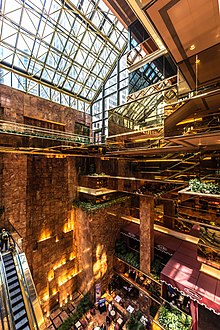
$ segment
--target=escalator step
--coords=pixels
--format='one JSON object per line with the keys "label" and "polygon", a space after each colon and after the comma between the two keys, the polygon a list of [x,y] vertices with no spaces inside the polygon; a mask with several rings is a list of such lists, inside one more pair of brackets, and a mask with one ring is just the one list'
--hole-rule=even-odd
{"label": "escalator step", "polygon": [[13,264],[11,265],[7,266],[9,265],[5,265],[6,274],[7,273],[11,271],[11,270],[15,269],[15,265]]}
{"label": "escalator step", "polygon": [[27,326],[26,326],[21,330],[30,330],[30,328],[28,324]]}
{"label": "escalator step", "polygon": [[7,267],[13,264],[14,264],[14,263],[13,259],[9,259],[11,260],[7,261],[4,263],[5,267]]}
{"label": "escalator step", "polygon": [[15,290],[16,288],[20,287],[19,284],[19,282],[17,281],[13,282],[15,283],[9,284],[8,282],[9,291]]}
{"label": "escalator step", "polygon": [[21,303],[17,303],[14,307],[12,307],[13,314],[17,313],[19,311],[24,308],[25,308],[23,301],[19,302]]}
{"label": "escalator step", "polygon": [[21,318],[27,317],[26,311],[27,310],[23,309],[21,310],[16,314],[14,314],[14,319],[16,322]]}
{"label": "escalator step", "polygon": [[21,294],[21,290],[19,286],[17,289],[10,291],[9,289],[10,293],[10,298],[13,299],[13,297],[18,296],[16,295]]}
{"label": "escalator step", "polygon": [[7,254],[3,256],[3,259],[4,263],[10,261],[8,260],[13,260],[13,258],[11,254]]}
{"label": "escalator step", "polygon": [[18,282],[18,278],[16,273],[16,276],[8,278],[7,281],[8,285],[11,285],[9,284],[16,282],[14,281]]}
{"label": "escalator step", "polygon": [[2,256],[3,260],[7,259],[12,258],[12,254],[11,253],[7,253]]}
{"label": "escalator step", "polygon": [[24,317],[22,320],[16,323],[15,324],[15,329],[17,330],[20,329],[18,330],[25,328],[23,327],[29,325],[29,323],[27,317]]}
{"label": "escalator step", "polygon": [[18,303],[23,301],[23,299],[22,295],[18,295],[20,296],[16,296],[15,298],[11,299],[11,302],[12,306]]}
{"label": "escalator step", "polygon": [[11,278],[11,277],[16,275],[17,276],[16,270],[15,269],[12,271],[7,273],[7,278]]}

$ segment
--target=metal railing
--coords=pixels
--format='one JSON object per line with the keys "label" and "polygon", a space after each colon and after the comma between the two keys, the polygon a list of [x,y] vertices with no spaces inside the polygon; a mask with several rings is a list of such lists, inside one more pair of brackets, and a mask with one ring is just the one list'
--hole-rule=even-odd
{"label": "metal railing", "polygon": [[82,135],[78,135],[73,133],[67,132],[63,132],[55,130],[38,127],[19,123],[2,120],[0,120],[0,133],[5,134],[10,134],[14,135],[30,137],[35,138],[53,140],[74,143],[82,143],[87,144],[91,143],[91,137]]}
{"label": "metal railing", "polygon": [[32,325],[32,329],[40,330],[45,328],[44,320],[37,294],[32,277],[30,272],[25,254],[21,250],[17,244],[15,242],[15,257],[16,263],[15,261],[16,268],[18,272],[20,281],[22,285],[22,287],[24,291],[27,310],[28,318]]}

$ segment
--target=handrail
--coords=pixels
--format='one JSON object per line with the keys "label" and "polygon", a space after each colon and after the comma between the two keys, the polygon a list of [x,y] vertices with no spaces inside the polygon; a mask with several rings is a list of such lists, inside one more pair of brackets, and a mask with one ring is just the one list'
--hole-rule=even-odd
{"label": "handrail", "polygon": [[31,320],[32,324],[35,329],[39,329],[36,317],[31,300],[29,291],[28,286],[25,275],[23,269],[21,261],[18,250],[20,249],[16,243],[15,244],[15,250],[18,262],[19,270],[21,276],[21,280],[23,285],[24,291],[25,291],[28,304],[29,315],[31,316]]}
{"label": "handrail", "polygon": [[[23,237],[20,235],[20,233],[17,231],[17,229],[13,226],[13,224],[8,220],[8,222],[15,232],[19,235],[19,237],[23,239]],[[15,243],[15,240],[12,238],[14,243]],[[12,236],[11,237],[12,237]]]}
{"label": "handrail", "polygon": [[[5,304],[7,311],[7,318],[9,322],[10,328],[14,330],[15,330],[15,326],[12,320],[11,316],[13,315],[12,307],[10,301],[9,289],[7,281],[6,271],[5,270],[4,263],[1,251],[0,254],[1,267],[1,271],[0,273],[2,276],[3,282],[4,280],[4,285],[3,285],[5,293],[5,297],[7,297],[8,305],[6,302]],[[8,317],[9,315],[10,317]]]}
{"label": "handrail", "polygon": [[[91,138],[90,136],[80,135],[70,132],[63,132],[61,131],[44,128],[28,125],[10,121],[0,120],[0,133],[6,133],[10,134],[19,135],[29,136],[37,138],[43,138],[48,139],[65,141],[70,142],[74,142],[89,143],[91,142]],[[79,141],[77,140],[80,139]]]}

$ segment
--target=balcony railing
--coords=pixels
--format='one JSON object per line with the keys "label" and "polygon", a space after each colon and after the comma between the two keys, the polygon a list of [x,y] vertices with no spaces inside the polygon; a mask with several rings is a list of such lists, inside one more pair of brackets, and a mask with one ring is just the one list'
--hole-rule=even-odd
{"label": "balcony railing", "polygon": [[91,143],[91,139],[89,136],[79,135],[69,132],[63,132],[39,127],[13,122],[2,120],[0,120],[0,133],[5,134],[10,134],[19,136],[23,136],[42,139],[46,139],[59,141],[73,143],[80,143],[87,144]]}

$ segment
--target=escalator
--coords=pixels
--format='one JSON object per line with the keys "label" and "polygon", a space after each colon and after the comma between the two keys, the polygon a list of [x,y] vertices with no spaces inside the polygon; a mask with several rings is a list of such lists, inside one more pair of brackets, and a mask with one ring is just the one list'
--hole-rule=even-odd
{"label": "escalator", "polygon": [[25,254],[15,245],[14,251],[7,251],[0,254],[0,308],[1,306],[0,315],[0,329],[7,330],[42,330],[46,329],[42,312],[31,275]]}
{"label": "escalator", "polygon": [[18,277],[14,260],[11,252],[8,252],[2,256],[3,264],[4,269],[5,267],[5,274],[8,288],[9,302],[11,306],[12,313],[12,317],[14,321],[14,326],[16,330],[27,330],[31,329],[29,324],[28,317],[25,306],[21,288]]}

